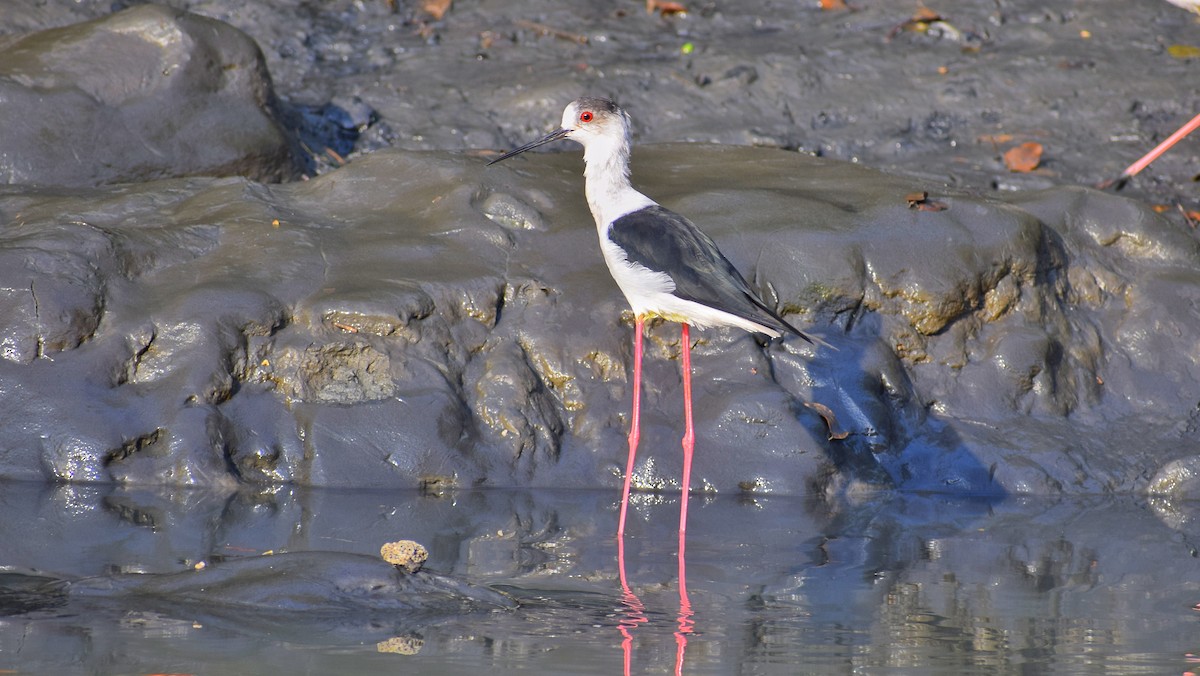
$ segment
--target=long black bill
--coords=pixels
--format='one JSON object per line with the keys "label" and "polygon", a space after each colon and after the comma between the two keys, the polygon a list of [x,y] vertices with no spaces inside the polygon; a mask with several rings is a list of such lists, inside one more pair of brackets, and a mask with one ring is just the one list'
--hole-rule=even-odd
{"label": "long black bill", "polygon": [[569,129],[558,129],[542,138],[510,151],[489,162],[488,166],[499,162],[539,146],[561,139],[566,138],[570,131]]}

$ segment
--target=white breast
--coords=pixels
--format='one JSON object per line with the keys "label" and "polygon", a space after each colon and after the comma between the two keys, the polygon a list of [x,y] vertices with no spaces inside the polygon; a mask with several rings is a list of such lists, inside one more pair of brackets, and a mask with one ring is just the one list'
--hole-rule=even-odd
{"label": "white breast", "polygon": [[664,296],[674,298],[671,294],[675,289],[675,284],[666,273],[653,271],[640,264],[630,262],[624,251],[609,239],[606,227],[600,238],[601,251],[612,276],[619,286],[636,315],[642,315],[648,312],[658,313]]}
{"label": "white breast", "polygon": [[607,227],[601,232],[600,243],[603,256],[612,276],[623,293],[636,316],[659,316],[675,321],[685,321],[698,329],[716,326],[735,326],[751,332],[759,332],[778,338],[779,332],[771,328],[709,306],[676,297],[673,293],[676,287],[669,275],[663,272],[654,271],[640,264],[630,262],[627,258],[625,252],[607,237]]}

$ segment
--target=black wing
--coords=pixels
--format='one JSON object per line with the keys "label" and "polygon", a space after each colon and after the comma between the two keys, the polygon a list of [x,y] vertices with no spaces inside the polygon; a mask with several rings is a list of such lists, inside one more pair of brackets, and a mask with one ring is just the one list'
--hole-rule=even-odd
{"label": "black wing", "polygon": [[684,217],[661,206],[655,205],[622,216],[613,222],[609,234],[614,243],[625,251],[629,261],[668,275],[675,284],[674,296],[712,307],[777,330],[798,335],[811,343],[812,339],[783,319],[757,296],[734,266],[719,250],[713,240]]}

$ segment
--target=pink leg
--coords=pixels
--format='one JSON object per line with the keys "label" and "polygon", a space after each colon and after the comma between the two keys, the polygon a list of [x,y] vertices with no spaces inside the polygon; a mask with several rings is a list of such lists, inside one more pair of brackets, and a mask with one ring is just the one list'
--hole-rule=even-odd
{"label": "pink leg", "polygon": [[638,316],[635,320],[633,387],[633,395],[631,427],[628,437],[628,457],[623,489],[619,520],[618,535],[623,535],[625,527],[628,504],[630,494],[632,474],[634,469],[637,446],[640,438],[640,398],[642,363],[644,317]]}
{"label": "pink leg", "polygon": [[694,632],[694,622],[691,618],[693,614],[687,589],[686,574],[685,537],[690,484],[690,476],[695,437],[692,412],[690,337],[689,325],[683,322],[681,332],[682,354],[682,371],[685,407],[685,433],[681,443],[684,451],[680,521],[678,533],[678,578],[680,606],[677,619],[678,627],[675,636],[677,647],[675,667],[675,675],[680,676],[682,672],[688,634]]}
{"label": "pink leg", "polygon": [[695,437],[693,425],[692,407],[690,344],[689,325],[683,322],[681,332],[682,354],[682,371],[685,412],[685,433],[682,440],[683,454],[682,491],[679,533],[686,532],[687,515],[690,486],[690,476]]}
{"label": "pink leg", "polygon": [[1121,177],[1127,178],[1137,174],[1176,143],[1200,126],[1200,114],[1191,120],[1139,160],[1134,163],[1122,172]]}

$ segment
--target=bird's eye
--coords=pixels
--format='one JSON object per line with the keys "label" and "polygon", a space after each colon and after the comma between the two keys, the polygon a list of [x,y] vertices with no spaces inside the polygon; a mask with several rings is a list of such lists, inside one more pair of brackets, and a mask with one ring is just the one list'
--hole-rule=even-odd
{"label": "bird's eye", "polygon": [[593,120],[593,113],[590,111],[583,111],[579,117],[580,121],[585,123],[589,122]]}

